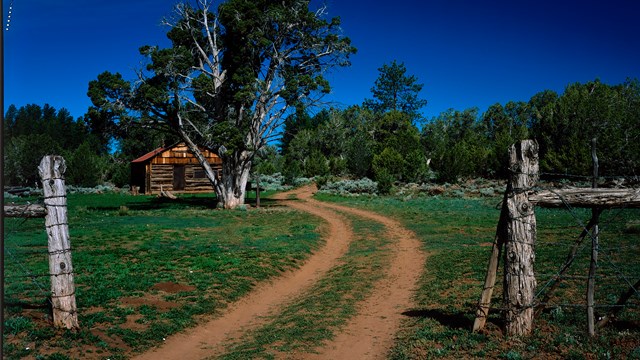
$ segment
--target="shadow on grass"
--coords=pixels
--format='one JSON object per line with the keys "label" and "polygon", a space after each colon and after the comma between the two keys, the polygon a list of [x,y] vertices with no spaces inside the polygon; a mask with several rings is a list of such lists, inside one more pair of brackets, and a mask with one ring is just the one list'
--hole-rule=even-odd
{"label": "shadow on grass", "polygon": [[[433,319],[442,325],[452,329],[462,329],[472,331],[475,318],[469,315],[469,312],[449,312],[437,309],[424,309],[420,310],[411,310],[403,312],[402,315],[409,317],[429,319]],[[497,329],[502,329],[504,325],[504,321],[500,316],[492,315],[488,317],[486,329],[490,323],[491,327]]]}
{"label": "shadow on grass", "polygon": [[[217,209],[217,199],[213,196],[204,197],[202,196],[184,196],[176,199],[160,198],[155,198],[143,203],[128,203],[127,205],[130,210],[148,210],[189,208],[206,209]],[[284,206],[281,201],[268,198],[261,198],[260,203],[260,207],[269,208]],[[245,204],[252,208],[256,207],[256,198],[246,198]],[[118,207],[109,207],[108,210],[118,210]],[[99,209],[107,210],[107,207]]]}
{"label": "shadow on grass", "polygon": [[[460,312],[456,312],[452,313],[436,309],[424,309],[420,310],[411,310],[403,312],[402,315],[409,317],[433,319],[442,325],[452,329],[462,329],[471,331],[474,323],[474,320],[470,318],[468,313]],[[502,326],[499,319],[490,318],[486,321],[495,325],[498,327]]]}
{"label": "shadow on grass", "polygon": [[[142,211],[147,210],[178,209],[183,209],[187,208],[196,209],[216,209],[218,204],[216,197],[212,195],[184,195],[179,196],[175,199],[171,199],[162,197],[148,197],[142,200],[129,201],[123,204],[129,209]],[[116,205],[109,204],[88,206],[86,210],[95,211],[116,211],[120,210],[122,203]],[[260,208],[271,208],[284,206],[281,200],[276,200],[264,197],[260,201]],[[256,208],[256,199],[247,197],[244,203],[252,208]]]}
{"label": "shadow on grass", "polygon": [[153,198],[146,202],[133,202],[126,205],[133,210],[152,210],[177,208],[189,208],[212,209],[216,209],[217,201],[215,197],[191,196],[186,196],[175,199],[171,199],[160,197]]}

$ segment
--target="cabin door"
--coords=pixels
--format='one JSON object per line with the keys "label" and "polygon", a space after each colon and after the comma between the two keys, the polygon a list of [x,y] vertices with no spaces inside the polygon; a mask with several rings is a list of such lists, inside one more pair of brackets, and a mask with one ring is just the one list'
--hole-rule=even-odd
{"label": "cabin door", "polygon": [[183,191],[185,188],[185,166],[183,165],[174,165],[173,170],[173,190],[176,191]]}

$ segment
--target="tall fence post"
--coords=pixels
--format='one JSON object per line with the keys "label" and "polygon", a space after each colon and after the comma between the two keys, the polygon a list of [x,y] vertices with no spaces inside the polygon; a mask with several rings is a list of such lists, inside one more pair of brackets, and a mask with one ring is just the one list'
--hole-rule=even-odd
{"label": "tall fence post", "polygon": [[48,237],[49,267],[51,282],[51,300],[53,311],[53,318],[54,326],[59,328],[74,329],[79,328],[75,295],[75,288],[67,216],[67,202],[64,175],[66,168],[64,159],[60,156],[44,156],[38,168],[44,191],[44,202],[47,212],[45,219],[45,224]]}
{"label": "tall fence post", "polygon": [[[599,246],[599,220],[602,210],[593,206],[591,222],[594,224],[591,231],[592,248],[586,296],[587,304],[587,322],[588,332],[590,336],[596,336],[595,305],[595,279],[597,267]],[[592,186],[595,190],[598,186],[599,166],[597,154],[597,139],[593,137],[592,142],[593,179]]]}
{"label": "tall fence post", "polygon": [[528,199],[529,193],[537,183],[539,177],[538,170],[538,143],[532,140],[524,140],[519,143],[512,145],[509,152],[510,160],[510,183],[511,191],[507,199],[507,206],[508,212],[506,224],[506,234],[504,257],[504,301],[506,308],[505,328],[507,336],[516,336],[527,335],[532,331],[534,312],[534,302],[536,283],[533,265],[535,261],[536,220],[533,206]]}

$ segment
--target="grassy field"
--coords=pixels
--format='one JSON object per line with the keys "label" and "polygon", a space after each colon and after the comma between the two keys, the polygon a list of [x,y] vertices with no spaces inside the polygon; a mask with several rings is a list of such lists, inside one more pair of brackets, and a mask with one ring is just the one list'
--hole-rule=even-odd
{"label": "grassy field", "polygon": [[[4,349],[7,360],[27,357],[43,359],[96,358],[118,359],[161,342],[164,337],[197,323],[203,316],[214,314],[251,289],[254,284],[299,265],[321,242],[317,231],[321,223],[315,218],[263,200],[264,210],[224,211],[213,210],[211,198],[186,196],[177,201],[164,201],[150,197],[106,194],[98,195],[74,195],[69,197],[69,217],[81,330],[75,333],[55,331],[49,326],[46,302],[48,287],[46,241],[42,220],[5,219],[6,296]],[[394,198],[372,197],[347,198],[318,194],[322,200],[368,209],[400,220],[421,239],[428,255],[416,300],[419,306],[405,313],[406,319],[390,359],[461,358],[640,359],[640,297],[634,296],[618,317],[594,338],[587,337],[584,298],[590,246],[582,247],[569,275],[549,300],[547,308],[537,317],[533,335],[527,338],[504,338],[501,329],[500,275],[487,328],[480,334],[470,333],[499,214],[499,198],[448,198],[438,197]],[[310,293],[294,300],[264,326],[249,333],[236,344],[230,344],[225,358],[271,357],[294,350],[312,351],[316,345],[333,337],[334,331],[353,315],[357,301],[363,298],[388,265],[380,225],[350,216],[357,237],[339,267],[330,271]],[[598,270],[597,304],[614,304],[628,281],[634,284],[640,276],[639,210],[612,210],[602,214],[601,257]],[[557,272],[581,230],[579,223],[588,221],[590,211],[539,210],[536,268],[541,300],[550,278]],[[600,316],[612,308],[598,307]]]}
{"label": "grassy field", "polygon": [[[479,299],[499,215],[498,205],[501,198],[454,199],[437,197],[406,199],[384,198],[345,198],[323,195],[321,199],[380,212],[399,219],[424,242],[424,249],[429,255],[416,299],[419,306],[408,313],[404,328],[390,357],[394,359],[414,359],[437,358],[450,359],[473,358],[528,359],[640,359],[640,296],[634,296],[615,321],[599,332],[594,339],[587,335],[585,295],[591,247],[589,242],[581,248],[568,276],[553,293],[546,308],[536,319],[534,334],[526,338],[505,338],[501,330],[501,270],[498,276],[497,287],[492,303],[495,308],[492,312],[485,331],[477,334],[471,333],[476,305]],[[621,292],[640,278],[640,233],[637,227],[640,210],[608,210],[601,217],[601,245],[596,294],[597,312],[602,316],[613,308],[605,306],[615,304]],[[536,213],[538,226],[535,266],[539,291],[538,302],[543,296],[551,278],[565,261],[570,248],[581,232],[580,223],[585,224],[590,217],[590,210],[579,210],[574,213],[555,209],[538,209]]]}
{"label": "grassy field", "polygon": [[296,267],[316,248],[321,245],[317,229],[320,224],[316,218],[280,207],[273,207],[269,210],[221,211],[210,208],[214,203],[209,196],[188,196],[176,201],[165,201],[151,197],[110,194],[69,196],[69,223],[77,288],[76,293],[81,329],[78,333],[54,331],[49,324],[47,300],[49,286],[47,250],[43,219],[5,219],[6,297],[4,345],[5,359],[16,359],[28,356],[45,359],[92,358],[122,359],[132,351],[141,350],[162,342],[165,337],[197,323],[202,315],[215,313],[248,292],[256,283]]}

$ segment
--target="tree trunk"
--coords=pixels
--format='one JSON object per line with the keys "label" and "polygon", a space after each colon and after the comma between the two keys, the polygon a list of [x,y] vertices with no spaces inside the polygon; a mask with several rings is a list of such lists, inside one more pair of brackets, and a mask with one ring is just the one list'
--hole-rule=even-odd
{"label": "tree trunk", "polygon": [[246,186],[249,178],[251,165],[250,154],[246,151],[235,153],[230,156],[223,158],[223,173],[221,181],[221,191],[217,195],[219,199],[218,207],[229,209],[237,208],[245,203],[246,190]]}
{"label": "tree trunk", "polygon": [[64,159],[60,156],[46,156],[42,160],[38,168],[42,182],[44,194],[44,200],[47,211],[45,222],[48,237],[49,267],[51,278],[51,300],[53,311],[53,318],[54,326],[59,328],[74,329],[79,328],[76,304],[74,278],[67,217],[66,194],[65,184],[63,175],[66,169]]}
{"label": "tree trunk", "polygon": [[531,140],[525,140],[510,147],[510,162],[511,178],[510,182],[511,192],[507,200],[508,216],[507,225],[507,238],[505,242],[504,261],[504,299],[506,306],[506,335],[511,336],[529,335],[533,327],[534,301],[536,282],[533,265],[535,260],[536,220],[533,206],[528,199],[528,193],[536,184],[538,177],[538,144]]}
{"label": "tree trunk", "polygon": [[251,159],[252,153],[248,151],[236,151],[230,154],[217,154],[223,159],[223,166],[221,179],[218,178],[208,162],[198,147],[184,131],[180,130],[179,134],[190,150],[203,168],[216,193],[219,208],[230,209],[237,208],[245,203],[246,189],[246,185],[248,181],[251,165]]}

